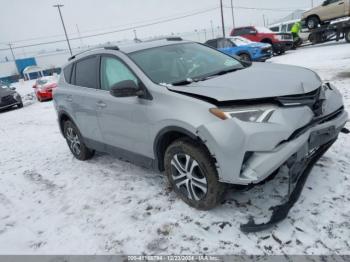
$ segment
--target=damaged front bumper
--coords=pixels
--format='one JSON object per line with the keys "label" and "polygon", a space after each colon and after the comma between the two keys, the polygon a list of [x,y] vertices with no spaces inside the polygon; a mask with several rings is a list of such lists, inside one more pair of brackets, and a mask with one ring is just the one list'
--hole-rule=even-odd
{"label": "damaged front bumper", "polygon": [[[311,171],[316,162],[323,156],[336,140],[339,133],[335,128],[328,128],[311,133],[310,138],[306,144],[297,152],[294,154],[284,163],[288,169],[289,186],[288,195],[288,200],[282,204],[270,208],[272,215],[268,222],[264,223],[256,224],[253,217],[250,217],[248,223],[240,225],[240,229],[245,233],[263,231],[278,223],[286,218],[290,210],[300,197],[302,190]],[[347,128],[342,128],[340,131],[346,133]]]}
{"label": "damaged front bumper", "polygon": [[316,118],[312,111],[305,107],[282,108],[273,113],[270,123],[249,123],[230,118],[222,124],[213,123],[198,128],[198,134],[205,143],[216,162],[220,182],[242,185],[255,185],[265,180],[282,166],[287,166],[289,178],[289,190],[286,202],[280,205],[270,208],[272,215],[267,223],[256,224],[251,216],[248,223],[240,226],[243,232],[254,232],[264,230],[281,221],[287,217],[289,211],[298,199],[309,174],[315,164],[337,139],[340,132],[346,133],[350,131],[344,127],[348,119],[348,114],[345,110],[339,97],[335,95],[326,100],[323,114]]}

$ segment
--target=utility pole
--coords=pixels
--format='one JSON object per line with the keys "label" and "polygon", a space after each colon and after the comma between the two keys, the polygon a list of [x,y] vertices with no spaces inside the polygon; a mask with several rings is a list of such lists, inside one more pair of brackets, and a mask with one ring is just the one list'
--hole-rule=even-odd
{"label": "utility pole", "polygon": [[8,44],[12,55],[13,61],[15,64],[17,74],[19,74],[19,71],[17,65],[15,56],[13,51],[12,44],[10,43]]}
{"label": "utility pole", "polygon": [[266,26],[265,17],[264,13],[263,15],[263,20],[264,26]]}
{"label": "utility pole", "polygon": [[137,32],[134,28],[133,32],[134,34],[134,40],[137,40]]}
{"label": "utility pole", "polygon": [[63,19],[61,11],[61,9],[59,9],[65,5],[59,4],[54,5],[52,6],[58,8],[59,13],[61,20],[64,31],[66,38],[66,39],[69,49],[71,56],[73,55],[72,51],[68,37],[65,25]]}
{"label": "utility pole", "polygon": [[311,5],[312,9],[314,6],[314,2],[315,1],[311,0]]}
{"label": "utility pole", "polygon": [[204,29],[204,34],[205,42],[207,39],[207,31],[208,30]]}
{"label": "utility pole", "polygon": [[235,22],[234,13],[233,0],[231,0],[231,8],[232,18],[233,28],[235,28]]}
{"label": "utility pole", "polygon": [[225,39],[225,28],[224,21],[223,6],[223,2],[224,1],[220,0],[221,17],[222,25],[222,30],[223,36]]}
{"label": "utility pole", "polygon": [[211,20],[210,19],[212,33],[212,38],[215,38],[214,31],[213,21]]}
{"label": "utility pole", "polygon": [[84,45],[80,32],[78,25],[79,24],[76,24],[77,32],[80,40],[81,46],[82,48]]}

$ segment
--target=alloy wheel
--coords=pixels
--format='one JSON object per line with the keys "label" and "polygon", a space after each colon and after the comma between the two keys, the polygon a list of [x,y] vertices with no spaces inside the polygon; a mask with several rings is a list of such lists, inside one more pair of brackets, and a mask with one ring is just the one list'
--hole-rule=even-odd
{"label": "alloy wheel", "polygon": [[208,184],[207,180],[199,166],[198,162],[190,156],[186,154],[175,154],[171,161],[171,175],[175,185],[180,192],[185,195],[188,199],[199,201],[205,197],[208,189]]}
{"label": "alloy wheel", "polygon": [[81,144],[78,136],[74,129],[72,127],[68,127],[66,133],[66,138],[68,142],[69,146],[74,153],[74,154],[79,155],[80,155],[81,149]]}

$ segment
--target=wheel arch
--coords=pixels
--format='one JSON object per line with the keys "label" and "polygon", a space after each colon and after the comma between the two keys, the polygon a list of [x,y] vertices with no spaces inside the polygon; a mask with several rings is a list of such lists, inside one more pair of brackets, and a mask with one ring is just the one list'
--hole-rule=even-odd
{"label": "wheel arch", "polygon": [[248,55],[252,61],[252,56],[249,51],[245,50],[243,50],[239,52],[238,51],[237,56],[239,56],[243,54]]}
{"label": "wheel arch", "polygon": [[265,38],[260,41],[262,43],[267,43],[273,45],[273,43],[271,39],[269,38]]}
{"label": "wheel arch", "polygon": [[58,113],[58,121],[60,130],[63,135],[64,133],[64,122],[66,122],[68,120],[72,122],[76,125],[72,118],[66,111],[62,110]]}
{"label": "wheel arch", "polygon": [[201,139],[195,134],[188,130],[181,127],[173,126],[169,126],[160,130],[157,135],[154,141],[153,147],[155,158],[155,169],[159,170],[160,171],[164,171],[164,158],[165,152],[168,146],[176,140],[182,138],[189,138],[200,143],[205,146],[205,145]]}

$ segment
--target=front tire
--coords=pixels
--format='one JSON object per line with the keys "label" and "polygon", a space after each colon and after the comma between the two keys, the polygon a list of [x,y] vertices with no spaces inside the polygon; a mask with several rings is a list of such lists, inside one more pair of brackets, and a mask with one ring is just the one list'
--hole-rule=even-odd
{"label": "front tire", "polygon": [[75,124],[69,120],[67,120],[64,124],[64,137],[65,137],[70,150],[75,157],[76,158],[82,161],[87,160],[93,157],[94,153],[94,151],[90,149],[85,145],[83,141],[82,136]]}
{"label": "front tire", "polygon": [[189,139],[178,139],[168,147],[165,154],[165,172],[168,178],[170,185],[179,197],[190,206],[200,210],[208,210],[213,208],[222,200],[225,190],[225,184],[219,182],[216,166],[207,149],[199,143]]}
{"label": "front tire", "polygon": [[317,18],[319,17],[313,16],[308,18],[306,23],[307,23],[308,30],[309,29],[311,30],[317,28],[319,26],[320,22],[321,21]]}

